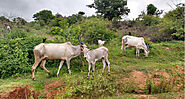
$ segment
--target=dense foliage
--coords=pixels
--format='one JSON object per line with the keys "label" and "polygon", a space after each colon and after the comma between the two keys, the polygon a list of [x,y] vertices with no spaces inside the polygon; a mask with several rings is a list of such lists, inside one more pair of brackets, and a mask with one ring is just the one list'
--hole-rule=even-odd
{"label": "dense foliage", "polygon": [[5,78],[13,75],[16,76],[20,76],[20,74],[25,73],[29,73],[31,72],[31,68],[30,66],[33,62],[33,54],[32,52],[33,46],[41,42],[39,41],[41,40],[34,38],[32,38],[28,37],[26,33],[19,29],[15,28],[11,33],[9,33],[3,30],[0,31],[4,33],[0,37],[1,42],[0,47],[0,78]]}
{"label": "dense foliage", "polygon": [[[183,19],[184,4],[180,4],[176,5],[177,8],[170,11],[165,14],[163,18],[159,17],[160,13],[160,11],[158,10],[154,10],[152,14],[148,14],[148,10],[147,13],[144,11],[143,10],[136,20],[126,21],[122,23],[124,23],[122,27],[129,27],[125,29],[126,32],[122,32],[127,35],[129,31],[131,33],[134,35],[139,36],[144,36],[149,38],[151,40],[149,41],[157,42],[175,40],[183,40],[184,38],[185,33],[184,26],[184,17]],[[147,8],[147,10],[151,7]],[[118,24],[117,26],[119,26]]]}
{"label": "dense foliage", "polygon": [[43,10],[33,15],[33,17],[36,21],[41,20],[42,20],[46,23],[48,23],[51,19],[55,18],[54,17],[51,11],[49,10]]}
{"label": "dense foliage", "polygon": [[95,18],[89,18],[91,19],[84,20],[84,23],[83,21],[81,25],[80,23],[81,31],[82,35],[83,33],[84,41],[91,44],[97,44],[97,41],[101,39],[102,40],[110,41],[111,39],[115,37],[114,31],[109,29],[112,27],[112,23],[108,21],[105,21],[101,19]]}
{"label": "dense foliage", "polygon": [[128,15],[128,14],[130,11],[131,10],[126,7],[127,3],[127,1],[125,0],[94,0],[94,3],[90,5],[88,5],[88,7],[93,8],[95,8],[97,10],[96,13],[99,13],[105,17],[103,18],[109,18],[107,19],[112,20],[114,18],[120,18],[121,20],[121,16],[124,15]]}
{"label": "dense foliage", "polygon": [[164,17],[162,22],[158,25],[161,29],[160,30],[161,32],[165,32],[169,34],[175,39],[179,40],[183,40],[184,38],[185,33],[184,24],[184,9],[185,5],[183,4],[178,4],[176,9],[173,10],[168,12]]}
{"label": "dense foliage", "polygon": [[148,14],[153,15],[154,15],[157,9],[153,4],[149,4],[147,7],[147,14],[150,15]]}

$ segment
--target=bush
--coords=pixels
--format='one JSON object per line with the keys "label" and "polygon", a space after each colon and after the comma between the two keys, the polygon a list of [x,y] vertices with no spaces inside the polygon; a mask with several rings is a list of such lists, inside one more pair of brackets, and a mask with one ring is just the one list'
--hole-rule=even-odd
{"label": "bush", "polygon": [[146,26],[150,26],[158,24],[162,21],[161,20],[158,16],[148,15],[144,15],[146,16],[143,16],[141,23]]}
{"label": "bush", "polygon": [[54,34],[61,34],[62,29],[59,27],[56,26],[51,28],[51,33]]}
{"label": "bush", "polygon": [[183,4],[179,4],[175,10],[170,11],[167,13],[166,14],[163,19],[163,23],[162,21],[160,25],[159,23],[160,30],[161,32],[165,32],[173,37],[174,39],[179,40],[184,40],[185,31],[184,28],[184,22],[183,20],[184,16],[183,17],[184,6]]}
{"label": "bush", "polygon": [[28,54],[27,50],[28,50],[26,47],[25,49],[21,43],[20,44],[21,40],[25,37],[20,38],[18,37],[22,37],[20,35],[21,31],[17,31],[19,32],[11,32],[13,33],[12,35],[8,34],[10,35],[5,35],[5,38],[1,38],[2,40],[0,47],[1,52],[0,53],[1,58],[0,59],[0,78],[3,78],[8,77],[15,74],[20,73],[20,74],[23,73],[31,72],[31,69],[29,69],[28,58],[27,59]]}
{"label": "bush", "polygon": [[33,47],[37,44],[41,42],[41,40],[40,38],[30,37],[27,36],[26,33],[20,30],[15,28],[16,29],[13,29],[11,33],[9,33],[3,32],[5,33],[4,36],[2,36],[0,37],[1,41],[0,48],[0,78],[4,78],[15,75],[18,76],[23,73],[31,73],[31,66],[34,62],[33,53]]}
{"label": "bush", "polygon": [[111,22],[102,20],[103,19],[93,18],[89,18],[91,19],[86,19],[81,25],[80,23],[81,31],[82,32],[85,42],[92,44],[97,44],[97,42],[100,38],[102,40],[106,40],[108,41],[113,38],[115,37],[115,35],[113,31],[107,28],[108,27],[112,27],[112,26]]}
{"label": "bush", "polygon": [[44,26],[45,24],[44,20],[40,20],[38,21],[40,25],[40,26]]}

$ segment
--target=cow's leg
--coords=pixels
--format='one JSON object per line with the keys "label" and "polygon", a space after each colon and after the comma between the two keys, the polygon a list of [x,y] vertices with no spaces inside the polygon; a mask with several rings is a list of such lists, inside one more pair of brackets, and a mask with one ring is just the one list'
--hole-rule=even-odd
{"label": "cow's leg", "polygon": [[95,62],[93,62],[92,66],[93,64],[92,75],[92,81],[94,78],[95,66]]}
{"label": "cow's leg", "polygon": [[107,56],[106,60],[108,67],[108,75],[110,75],[110,63],[108,59],[108,58]]}
{"label": "cow's leg", "polygon": [[102,75],[103,75],[106,63],[105,64],[105,59],[102,59],[103,66]]}
{"label": "cow's leg", "polygon": [[45,67],[46,60],[42,60],[42,62],[40,66],[41,68],[45,70],[49,75],[50,73],[49,72]]}
{"label": "cow's leg", "polygon": [[32,80],[35,80],[35,74],[34,76],[35,70],[40,62],[42,60],[38,58],[35,58],[35,62],[32,67]]}
{"label": "cow's leg", "polygon": [[140,57],[139,56],[139,50],[140,49],[136,48],[136,58]]}
{"label": "cow's leg", "polygon": [[128,56],[126,54],[126,50],[127,46],[124,46],[124,56]]}
{"label": "cow's leg", "polygon": [[126,45],[124,48],[124,52],[125,56],[127,56],[126,51],[127,47],[128,48],[132,46]]}
{"label": "cow's leg", "polygon": [[122,52],[124,44],[124,40],[122,40],[122,44],[121,49],[120,56],[122,56]]}
{"label": "cow's leg", "polygon": [[89,76],[91,67],[91,63],[89,61],[88,64],[89,62],[88,73],[87,79],[89,79]]}
{"label": "cow's leg", "polygon": [[136,47],[136,59],[138,56],[138,49]]}
{"label": "cow's leg", "polygon": [[140,57],[140,49],[138,49],[138,57]]}
{"label": "cow's leg", "polygon": [[68,59],[66,60],[67,64],[69,73],[71,76],[70,64],[70,59]]}
{"label": "cow's leg", "polygon": [[61,60],[57,74],[57,78],[58,77],[60,70],[64,62],[64,60]]}

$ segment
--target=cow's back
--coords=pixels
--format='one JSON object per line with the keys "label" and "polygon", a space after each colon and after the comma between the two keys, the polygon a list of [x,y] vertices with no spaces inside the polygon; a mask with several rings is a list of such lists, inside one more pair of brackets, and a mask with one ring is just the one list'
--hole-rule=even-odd
{"label": "cow's back", "polygon": [[145,38],[141,37],[127,36],[129,35],[125,36],[122,38],[125,42],[125,44],[127,44],[131,46],[135,46],[143,42],[144,42],[144,39]]}
{"label": "cow's back", "polygon": [[59,44],[54,43],[50,43],[46,44],[47,43],[42,43],[35,47],[34,49],[40,51],[40,54],[42,54],[42,56],[45,56],[47,60],[48,59],[52,60],[59,59],[64,59],[64,60],[68,57],[69,57],[74,54],[74,53],[71,47],[72,44],[69,42],[65,43]]}
{"label": "cow's back", "polygon": [[97,59],[101,59],[102,57],[106,57],[107,53],[108,53],[108,49],[105,47],[102,47],[95,49],[96,52],[95,56],[96,54],[95,58]]}

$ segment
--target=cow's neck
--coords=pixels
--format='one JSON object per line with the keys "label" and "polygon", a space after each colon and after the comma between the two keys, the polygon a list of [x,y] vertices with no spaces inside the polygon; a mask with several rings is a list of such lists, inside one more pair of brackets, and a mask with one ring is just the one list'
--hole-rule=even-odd
{"label": "cow's neck", "polygon": [[76,45],[78,46],[73,46],[73,50],[75,54],[75,56],[78,56],[81,52],[81,50],[80,45]]}

